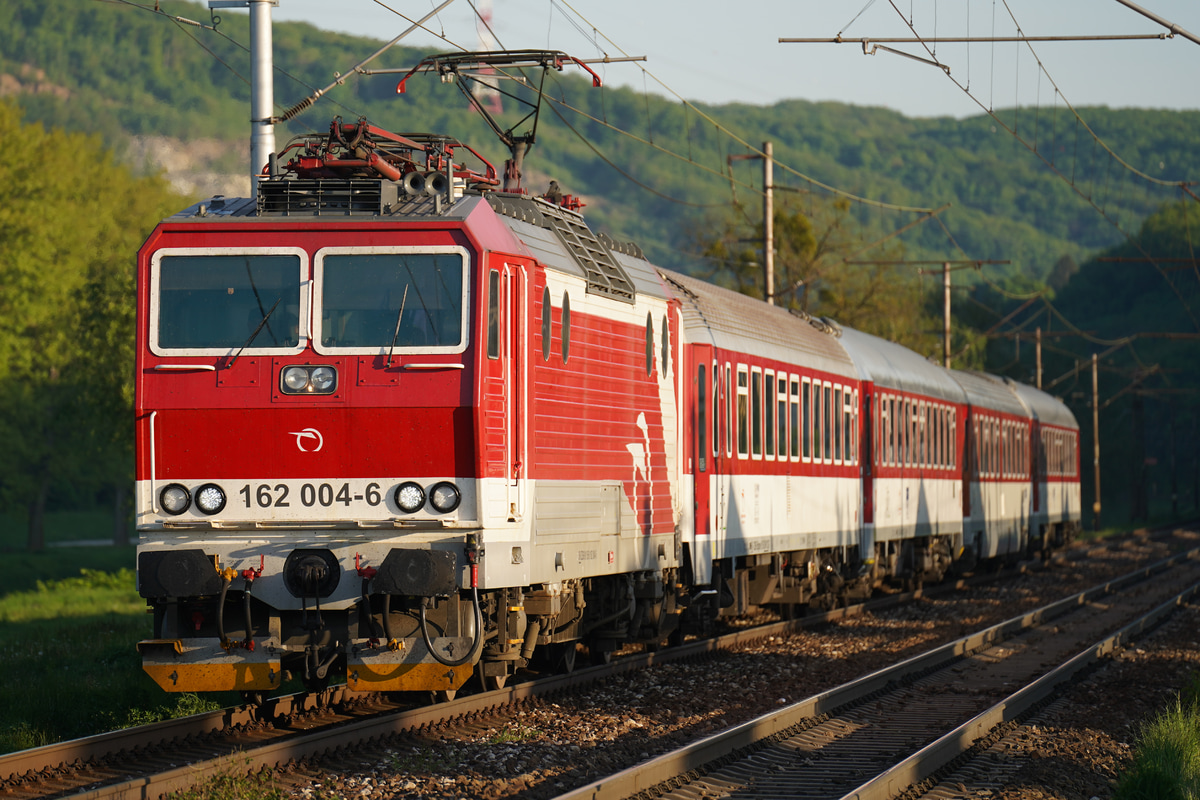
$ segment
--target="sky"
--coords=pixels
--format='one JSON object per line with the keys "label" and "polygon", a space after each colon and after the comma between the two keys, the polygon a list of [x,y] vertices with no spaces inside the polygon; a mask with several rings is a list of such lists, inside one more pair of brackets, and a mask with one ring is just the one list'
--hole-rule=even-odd
{"label": "sky", "polygon": [[[503,49],[558,49],[582,59],[623,55],[645,57],[646,61],[593,66],[606,83],[706,103],[744,102],[763,106],[791,98],[887,107],[912,117],[979,115],[987,108],[1044,107],[1065,101],[1077,105],[1200,110],[1200,45],[1183,37],[1137,41],[1083,41],[1034,43],[985,43],[929,45],[950,71],[882,50],[865,56],[860,39],[891,37],[978,37],[1015,35],[1018,24],[1026,36],[1098,36],[1165,33],[1165,28],[1114,0],[783,0],[740,0],[730,3],[631,0],[491,0],[492,28]],[[280,0],[272,15],[275,22],[304,21],[323,28],[389,41],[411,25],[394,11],[416,20],[433,10],[443,0]],[[482,9],[489,0],[455,0],[426,25],[450,43],[422,30],[409,35],[401,44],[442,49],[480,49],[474,8]],[[1200,0],[1138,0],[1136,4],[1200,38]],[[832,38],[840,34],[855,41],[843,44],[779,43],[780,38]],[[888,44],[895,49],[929,59],[921,44]],[[329,67],[343,72],[371,53],[347,53],[347,64]]]}

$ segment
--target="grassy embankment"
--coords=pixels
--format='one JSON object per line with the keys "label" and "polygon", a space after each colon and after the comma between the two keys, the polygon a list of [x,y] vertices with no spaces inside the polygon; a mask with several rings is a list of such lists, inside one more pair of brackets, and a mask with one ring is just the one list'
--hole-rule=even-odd
{"label": "grassy embankment", "polygon": [[9,752],[216,707],[215,703],[189,695],[166,695],[142,672],[135,643],[151,634],[150,618],[135,586],[135,547],[71,546],[72,542],[103,538],[112,525],[106,514],[52,514],[47,531],[47,549],[41,553],[25,552],[23,521],[0,515],[0,552],[3,558],[0,587],[0,664],[8,679],[0,683],[0,752]]}

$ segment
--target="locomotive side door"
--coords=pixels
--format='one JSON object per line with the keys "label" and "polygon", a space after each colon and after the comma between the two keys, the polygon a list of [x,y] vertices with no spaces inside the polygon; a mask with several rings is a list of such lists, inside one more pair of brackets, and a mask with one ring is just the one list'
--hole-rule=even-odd
{"label": "locomotive side door", "polygon": [[486,272],[485,293],[483,379],[481,383],[482,446],[484,451],[485,495],[482,499],[485,517],[516,522],[524,516],[527,453],[525,385],[527,380],[525,350],[528,335],[526,287],[527,283],[527,268],[520,264],[491,262]]}
{"label": "locomotive side door", "polygon": [[506,497],[511,521],[521,520],[525,513],[525,472],[528,424],[525,391],[527,383],[527,351],[529,330],[527,292],[527,268],[521,264],[506,263],[503,272],[504,289],[502,307],[507,311],[507,320],[502,325],[505,339],[502,358],[506,402],[505,473]]}

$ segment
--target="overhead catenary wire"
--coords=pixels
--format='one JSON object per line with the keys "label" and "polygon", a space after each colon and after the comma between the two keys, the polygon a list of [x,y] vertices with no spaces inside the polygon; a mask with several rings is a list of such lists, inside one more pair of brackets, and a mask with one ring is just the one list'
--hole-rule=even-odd
{"label": "overhead catenary wire", "polygon": [[[781,169],[827,191],[858,203],[894,210],[929,213],[931,208],[896,205],[873,200],[827,185],[784,164],[776,162]],[[764,153],[708,115],[703,110],[688,101],[664,83],[651,72],[643,67],[643,73],[654,81],[665,90],[723,133],[744,147],[765,158]],[[558,0],[592,28],[607,42],[626,56],[629,55],[607,36],[601,32],[581,13],[565,0]],[[602,124],[608,123],[589,117]],[[580,111],[572,107],[572,111]]]}
{"label": "overhead catenary wire", "polygon": [[[1057,175],[1067,183],[1071,190],[1087,202],[1096,212],[1119,232],[1153,264],[1154,260],[1128,232],[1096,203],[1095,199],[1084,193],[1073,178],[1068,180],[1057,166],[1043,155],[997,115],[994,110],[986,106],[967,89],[964,85],[951,75],[949,69],[944,69],[945,76],[950,80],[998,124],[1044,163]],[[1082,125],[1101,147],[1126,168],[1150,182],[1163,185],[1178,186],[1187,191],[1187,183],[1180,181],[1165,181],[1146,175],[1123,160],[1092,130],[1063,95],[1063,100],[1074,116],[1078,126]],[[1200,323],[1187,300],[1159,267],[1164,279],[1179,301],[1195,328],[1200,331]],[[894,0],[888,1],[937,65],[942,66],[929,46],[897,7]],[[1045,73],[1058,94],[1062,93],[1030,45],[1026,43],[1037,62],[1040,70]],[[1015,25],[1016,20],[1006,0],[1002,0]]]}
{"label": "overhead catenary wire", "polygon": [[[182,26],[196,27],[212,32],[244,52],[249,53],[249,47],[220,30],[219,25],[208,25],[164,12],[160,9],[126,0],[97,0],[101,2],[129,6],[165,17],[172,22],[197,45],[247,86],[251,81],[189,31]],[[275,64],[272,69],[277,73],[312,91],[316,88],[299,77]],[[329,100],[348,113],[355,116],[362,115],[336,100]],[[275,109],[283,109],[279,103],[275,103]]]}

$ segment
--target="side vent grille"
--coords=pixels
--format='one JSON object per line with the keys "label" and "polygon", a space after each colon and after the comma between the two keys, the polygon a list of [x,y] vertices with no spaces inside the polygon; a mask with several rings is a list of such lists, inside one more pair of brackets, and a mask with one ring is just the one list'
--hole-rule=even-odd
{"label": "side vent grille", "polygon": [[583,269],[588,283],[588,292],[603,294],[612,298],[632,303],[635,299],[635,290],[629,277],[612,256],[610,252],[578,215],[552,206],[550,211],[542,210],[547,226],[556,232],[566,247]]}
{"label": "side vent grille", "polygon": [[633,242],[615,242],[606,235],[593,233],[579,213],[538,198],[530,198],[506,194],[490,193],[486,198],[496,212],[555,233],[564,247],[581,268],[587,280],[589,293],[601,294],[616,300],[631,303],[635,302],[636,292],[632,280],[613,256],[613,251],[644,260],[642,250]]}
{"label": "side vent grille", "polygon": [[326,180],[322,179],[260,181],[258,189],[258,215],[299,216],[374,216],[382,214],[397,201],[398,187],[392,182],[373,179]]}

